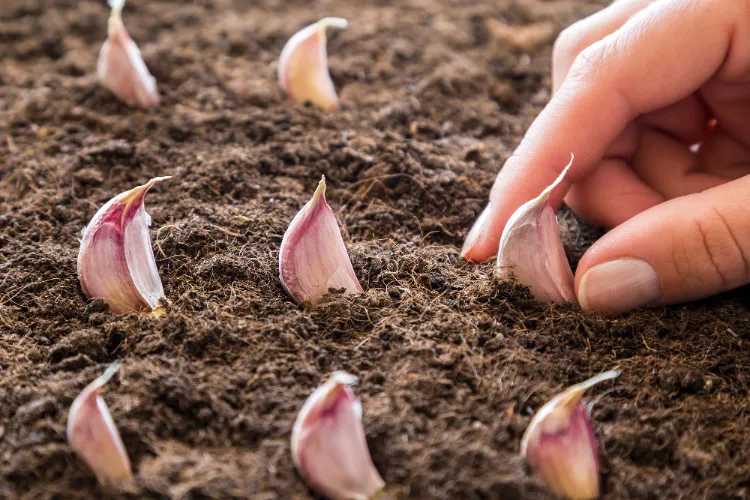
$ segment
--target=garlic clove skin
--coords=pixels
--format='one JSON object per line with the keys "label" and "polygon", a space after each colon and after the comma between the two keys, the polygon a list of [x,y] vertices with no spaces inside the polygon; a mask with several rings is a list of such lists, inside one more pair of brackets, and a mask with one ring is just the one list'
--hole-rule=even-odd
{"label": "garlic clove skin", "polygon": [[363,290],[356,277],[339,229],[336,217],[326,201],[325,196],[326,183],[323,176],[312,198],[294,218],[284,235],[280,249],[279,262],[280,283],[296,303],[308,302],[314,305],[330,289],[344,289],[346,294],[362,293]]}
{"label": "garlic clove skin", "polygon": [[616,378],[622,372],[614,370],[603,373],[567,389],[545,404],[534,416],[523,437],[521,445],[521,453],[528,461],[537,477],[551,490],[557,495],[574,500],[588,500],[598,498],[600,486],[598,444],[587,411],[582,402],[583,394],[590,388],[598,383]]}
{"label": "garlic clove skin", "polygon": [[305,403],[297,418],[292,433],[291,448],[294,465],[311,487],[333,500],[368,500],[382,490],[385,484],[371,460],[362,423],[362,408],[350,386],[356,382],[356,377],[345,372],[333,372],[327,382],[315,390]]}
{"label": "garlic clove skin", "polygon": [[278,81],[280,86],[294,102],[301,103],[308,101],[326,111],[331,111],[338,108],[339,100],[329,73],[328,64],[326,29],[331,28],[344,29],[348,27],[347,19],[332,17],[326,17],[298,32],[289,39],[281,53],[278,66]]}
{"label": "garlic clove skin", "polygon": [[67,425],[67,438],[71,447],[87,464],[92,469],[100,483],[131,490],[135,487],[130,461],[121,438],[106,404],[100,394],[100,390],[119,369],[119,362],[115,362],[99,377],[92,382],[76,397],[69,411]]}
{"label": "garlic clove skin", "polygon": [[144,207],[144,197],[153,184],[171,177],[157,177],[142,185],[120,194],[101,207],[84,230],[77,262],[79,280],[86,296],[92,299],[100,298],[109,304],[111,311],[117,314],[154,310],[164,296],[163,286],[157,270],[149,232],[151,220]]}
{"label": "garlic clove skin", "polygon": [[109,0],[112,9],[108,24],[108,38],[101,47],[97,61],[97,75],[101,83],[114,94],[120,100],[130,106],[147,109],[158,105],[160,101],[155,79],[149,72],[142,58],[139,48],[130,37],[122,23],[121,12],[126,0]]}
{"label": "garlic clove skin", "polygon": [[554,210],[548,202],[551,191],[562,181],[573,161],[573,157],[557,179],[536,198],[522,205],[511,217],[505,227],[501,237],[497,260],[497,271],[500,276],[514,275],[520,284],[530,287],[532,293],[538,301],[560,303],[576,300],[574,288],[574,277],[563,248]]}

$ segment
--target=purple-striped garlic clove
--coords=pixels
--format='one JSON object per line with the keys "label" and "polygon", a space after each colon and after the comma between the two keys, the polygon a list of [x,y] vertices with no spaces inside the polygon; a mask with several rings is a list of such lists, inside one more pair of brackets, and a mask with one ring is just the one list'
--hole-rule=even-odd
{"label": "purple-striped garlic clove", "polygon": [[326,183],[323,176],[312,198],[294,218],[283,237],[279,258],[279,271],[281,284],[297,304],[307,302],[314,304],[331,289],[343,289],[346,294],[359,293],[363,292],[355,274],[340,232],[336,217],[326,201],[325,196]]}
{"label": "purple-striped garlic clove", "polygon": [[574,160],[571,156],[571,161],[556,180],[537,197],[521,206],[511,217],[506,225],[501,237],[497,260],[497,271],[500,276],[514,275],[520,284],[528,286],[535,298],[541,302],[561,303],[576,300],[574,288],[574,277],[564,251],[554,210],[548,201],[551,192],[563,179]]}
{"label": "purple-striped garlic clove", "polygon": [[118,314],[154,310],[165,295],[156,265],[149,232],[151,219],[144,207],[144,197],[153,184],[170,177],[157,177],[142,185],[120,194],[101,207],[84,230],[78,256],[78,275],[84,293],[91,299],[102,299],[109,304],[111,311]]}
{"label": "purple-striped garlic clove", "polygon": [[76,397],[69,411],[67,425],[67,438],[71,447],[86,463],[93,471],[100,483],[115,486],[123,489],[132,490],[135,484],[127,452],[107,406],[100,394],[100,390],[119,369],[119,362],[115,362],[99,377],[92,382]]}
{"label": "purple-striped garlic clove", "polygon": [[108,0],[112,10],[108,22],[108,38],[101,47],[97,62],[97,75],[101,83],[123,102],[131,106],[147,109],[158,105],[160,100],[156,85],[155,79],[149,72],[142,58],[139,48],[130,37],[123,24],[121,14],[125,0]]}
{"label": "purple-striped garlic clove", "polygon": [[598,444],[590,420],[588,412],[582,401],[584,393],[598,383],[618,377],[621,371],[614,370],[603,373],[583,382],[570,387],[545,404],[534,416],[523,437],[521,445],[521,454],[526,458],[537,477],[552,491],[559,496],[575,500],[588,500],[598,498],[600,486]]}
{"label": "purple-striped garlic clove", "polygon": [[315,390],[305,403],[298,416],[293,429],[291,443],[293,462],[300,473],[312,488],[334,500],[369,500],[382,490],[385,484],[375,467],[370,456],[362,423],[362,407],[350,386],[356,382],[356,377],[345,372],[338,371],[333,373],[327,382]]}
{"label": "purple-striped garlic clove", "polygon": [[278,81],[280,86],[294,102],[301,103],[308,101],[326,111],[332,111],[338,107],[339,101],[335,88],[330,76],[328,66],[326,29],[330,28],[345,29],[348,25],[347,19],[332,17],[327,17],[301,30],[291,37],[282,50],[278,65]]}

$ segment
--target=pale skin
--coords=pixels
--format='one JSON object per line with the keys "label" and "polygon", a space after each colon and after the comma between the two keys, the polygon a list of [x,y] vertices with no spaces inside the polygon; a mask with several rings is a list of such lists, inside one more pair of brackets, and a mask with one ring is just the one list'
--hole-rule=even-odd
{"label": "pale skin", "polygon": [[503,228],[512,213],[553,181],[575,153],[575,160],[566,179],[552,194],[551,201],[558,206],[563,200],[580,218],[610,230],[588,250],[578,265],[574,287],[582,308],[617,314],[639,307],[680,303],[709,296],[750,283],[750,25],[750,0],[618,0],[604,10],[567,28],[556,42],[553,57],[553,96],[500,172],[491,191],[489,215],[464,248],[464,257],[475,262],[494,257]]}

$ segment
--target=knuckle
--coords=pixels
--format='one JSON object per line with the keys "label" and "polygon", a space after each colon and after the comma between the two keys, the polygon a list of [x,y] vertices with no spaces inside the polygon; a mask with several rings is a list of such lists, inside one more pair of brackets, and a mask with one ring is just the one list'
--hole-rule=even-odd
{"label": "knuckle", "polygon": [[721,243],[725,248],[729,265],[727,270],[731,278],[737,280],[740,284],[744,284],[750,281],[750,242],[744,240],[740,235],[747,234],[739,228],[732,222],[730,218],[725,216],[719,208],[712,207],[717,222],[718,232],[722,234]]}
{"label": "knuckle", "polygon": [[571,68],[575,60],[583,50],[599,40],[600,36],[593,30],[592,25],[589,19],[583,19],[567,27],[560,33],[553,46],[552,57],[553,71],[562,70],[565,74]]}
{"label": "knuckle", "polygon": [[570,71],[570,77],[588,80],[598,78],[604,73],[604,69],[611,54],[612,50],[610,44],[605,40],[600,40],[582,50],[575,59]]}
{"label": "knuckle", "polygon": [[725,290],[734,288],[747,283],[750,278],[750,263],[747,258],[750,254],[737,237],[738,233],[717,208],[712,208],[712,212],[703,219],[695,218],[693,227],[697,234],[697,252],[688,254],[687,265],[694,270],[692,274],[717,278]]}
{"label": "knuckle", "polygon": [[553,62],[557,64],[572,60],[579,52],[585,48],[582,41],[584,37],[581,22],[579,21],[568,27],[563,30],[555,41],[553,48]]}

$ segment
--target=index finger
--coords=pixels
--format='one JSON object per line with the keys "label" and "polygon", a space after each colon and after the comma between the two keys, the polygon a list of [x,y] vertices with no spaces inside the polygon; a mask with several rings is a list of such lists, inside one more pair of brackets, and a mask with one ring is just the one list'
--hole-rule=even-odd
{"label": "index finger", "polygon": [[567,163],[572,151],[576,159],[566,179],[552,192],[551,203],[559,204],[572,183],[584,177],[601,162],[609,146],[631,121],[641,114],[650,112],[678,101],[694,92],[719,71],[736,76],[745,68],[750,45],[749,35],[750,3],[744,0],[661,0],[649,6],[634,16],[615,32],[584,50],[577,58],[561,87],[532,125],[518,148],[499,173],[490,196],[490,204],[470,233],[462,253],[467,260],[481,261],[495,255],[502,231],[508,219],[519,206],[536,196],[558,176]]}

